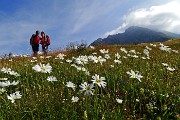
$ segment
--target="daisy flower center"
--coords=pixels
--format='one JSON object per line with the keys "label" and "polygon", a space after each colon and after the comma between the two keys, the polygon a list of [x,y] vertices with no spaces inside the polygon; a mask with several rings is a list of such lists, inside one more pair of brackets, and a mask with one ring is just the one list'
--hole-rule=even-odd
{"label": "daisy flower center", "polygon": [[102,81],[99,79],[97,79],[96,82],[99,83]]}
{"label": "daisy flower center", "polygon": [[99,61],[100,59],[101,58],[97,58],[95,59]]}
{"label": "daisy flower center", "polygon": [[46,69],[45,67],[41,67],[41,68],[44,72]]}
{"label": "daisy flower center", "polygon": [[87,90],[90,90],[90,87],[88,86],[87,85],[85,89]]}

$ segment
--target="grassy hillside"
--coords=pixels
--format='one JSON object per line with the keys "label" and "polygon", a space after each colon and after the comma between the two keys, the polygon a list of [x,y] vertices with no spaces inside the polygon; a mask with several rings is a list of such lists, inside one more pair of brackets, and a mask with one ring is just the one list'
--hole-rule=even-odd
{"label": "grassy hillside", "polygon": [[4,59],[0,59],[0,119],[6,120],[54,120],[79,119],[96,120],[100,119],[107,120],[153,119],[161,120],[172,119],[180,119],[180,97],[179,99],[180,81],[180,39],[164,42],[163,44],[157,43],[133,45],[117,46],[100,46],[96,48],[89,48],[79,49],[61,53],[55,53],[47,56],[31,57],[20,57]]}

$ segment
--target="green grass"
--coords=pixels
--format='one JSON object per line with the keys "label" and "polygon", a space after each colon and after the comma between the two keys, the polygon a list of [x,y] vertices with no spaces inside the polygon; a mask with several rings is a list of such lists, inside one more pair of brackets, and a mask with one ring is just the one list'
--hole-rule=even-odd
{"label": "green grass", "polygon": [[[17,77],[1,72],[0,73],[0,78],[8,78],[11,82],[19,80],[19,84],[14,86],[4,87],[7,91],[0,94],[0,119],[5,120],[62,120],[80,120],[84,119],[91,120],[96,120],[100,119],[107,120],[129,120],[140,119],[144,120],[151,119],[163,120],[170,119],[168,120],[180,119],[179,114],[180,116],[180,89],[179,85],[180,79],[180,53],[167,53],[169,52],[159,50],[159,43],[155,43],[158,47],[153,47],[148,44],[117,46],[101,46],[94,49],[88,48],[79,50],[75,50],[64,53],[65,55],[64,60],[54,59],[58,54],[51,54],[52,58],[42,58],[38,57],[36,62],[31,62],[32,57],[1,59],[0,62],[0,69],[4,67],[10,68],[21,75]],[[76,58],[81,55],[85,55],[89,56],[96,52],[96,56],[102,56],[104,59],[104,55],[98,51],[101,49],[108,49],[111,58],[102,63],[102,65],[89,60],[84,66],[76,64],[74,59],[72,57]],[[105,88],[98,87],[95,83],[94,91],[94,95],[85,95],[79,91],[82,89],[78,86],[83,82],[92,83],[92,76],[97,74],[101,77],[105,77],[107,84]],[[45,64],[49,63],[52,68],[52,73],[39,73],[32,69],[32,67],[40,63]],[[15,92],[19,90],[23,98],[17,100],[13,103],[7,99],[7,95]],[[123,58],[126,54],[120,50],[121,47],[126,48],[127,51],[134,50],[142,54],[137,54],[138,58],[129,57]],[[162,43],[169,46],[174,50],[180,51],[180,44],[179,40],[167,41],[169,42]],[[143,77],[140,83],[136,78],[131,78],[126,72],[131,70],[138,71]],[[153,49],[149,51],[150,59],[143,60],[141,57],[145,56],[143,52],[145,45]],[[84,71],[79,71],[70,65],[74,63],[78,66],[86,68],[89,71],[90,75],[86,75]],[[65,85],[69,81],[73,82],[76,86],[75,91]],[[119,60],[123,63],[119,64],[114,62],[115,56],[117,52],[121,55]],[[164,67],[161,63],[167,63],[170,67],[175,68],[175,71],[171,72]],[[58,81],[51,82],[47,81],[47,76],[55,76]],[[71,100],[72,96],[77,96],[80,101],[73,103]],[[116,102],[116,97],[123,100],[122,104]],[[73,60],[73,63],[66,63],[67,59]]]}

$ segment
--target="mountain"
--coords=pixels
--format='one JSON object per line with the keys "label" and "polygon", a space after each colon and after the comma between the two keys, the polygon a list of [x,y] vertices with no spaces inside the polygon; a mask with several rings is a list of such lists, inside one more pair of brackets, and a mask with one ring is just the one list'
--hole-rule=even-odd
{"label": "mountain", "polygon": [[174,38],[180,38],[180,34],[173,33],[166,31],[162,31],[163,33]]}
{"label": "mountain", "polygon": [[119,33],[115,35],[110,35],[106,38],[99,38],[89,45],[95,46],[100,45],[109,45],[126,44],[137,44],[141,43],[158,42],[162,42],[173,38],[177,38],[180,37],[180,35],[168,32],[161,32],[153,30],[146,28],[134,26],[132,26],[127,29],[126,29],[124,33]]}

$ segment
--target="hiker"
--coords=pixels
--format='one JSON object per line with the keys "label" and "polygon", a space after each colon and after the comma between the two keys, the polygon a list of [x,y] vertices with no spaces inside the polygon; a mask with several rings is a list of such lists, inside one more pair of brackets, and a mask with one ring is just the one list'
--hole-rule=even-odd
{"label": "hiker", "polygon": [[45,56],[46,55],[47,55],[48,46],[50,45],[50,39],[48,35],[45,35],[45,34],[42,30],[41,35],[41,40],[40,44],[42,45],[42,50]]}
{"label": "hiker", "polygon": [[47,42],[47,48],[50,44],[50,38],[47,34],[46,36]]}
{"label": "hiker", "polygon": [[37,56],[39,49],[39,43],[40,39],[39,35],[39,31],[37,31],[35,32],[37,33],[32,35],[30,40],[30,44],[32,47],[33,52],[33,56]]}

